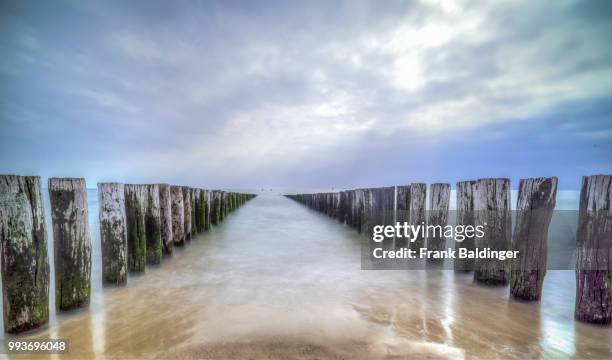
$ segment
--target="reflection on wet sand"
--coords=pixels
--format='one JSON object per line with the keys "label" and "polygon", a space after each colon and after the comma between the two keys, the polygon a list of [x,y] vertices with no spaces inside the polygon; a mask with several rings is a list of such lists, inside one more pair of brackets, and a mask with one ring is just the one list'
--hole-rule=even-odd
{"label": "reflection on wet sand", "polygon": [[131,277],[126,288],[101,288],[95,286],[90,309],[73,314],[56,316],[46,330],[29,335],[33,338],[66,338],[71,340],[71,353],[53,356],[58,359],[115,358],[286,358],[301,359],[324,358],[477,358],[610,358],[612,349],[612,330],[577,323],[573,321],[574,273],[570,271],[552,271],[547,275],[542,303],[526,303],[509,300],[507,287],[485,287],[474,284],[471,275],[439,270],[417,271],[361,271],[359,239],[353,230],[285,198],[271,195],[258,197],[231,215],[224,223],[196,239],[158,267],[148,268],[145,276]]}

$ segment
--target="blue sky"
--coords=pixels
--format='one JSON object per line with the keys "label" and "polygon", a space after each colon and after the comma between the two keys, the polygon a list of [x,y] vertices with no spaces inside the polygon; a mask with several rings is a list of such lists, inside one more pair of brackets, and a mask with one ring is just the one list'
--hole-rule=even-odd
{"label": "blue sky", "polygon": [[451,182],[482,177],[511,177],[515,188],[522,177],[559,176],[561,189],[578,189],[581,176],[612,171],[612,1],[310,1],[298,2],[276,1],[175,1],[0,1],[0,173],[35,174],[43,176],[84,176],[92,188],[97,181],[166,182],[223,188],[278,187],[350,187],[391,185],[415,182]]}

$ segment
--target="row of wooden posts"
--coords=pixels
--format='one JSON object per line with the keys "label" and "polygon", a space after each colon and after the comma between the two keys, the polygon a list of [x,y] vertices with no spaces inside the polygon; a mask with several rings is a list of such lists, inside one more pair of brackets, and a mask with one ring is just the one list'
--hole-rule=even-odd
{"label": "row of wooden posts", "polygon": [[[225,216],[256,195],[162,184],[144,185],[140,184],[98,183],[103,284],[126,285],[128,273],[143,273],[146,265],[160,264],[163,258],[172,254],[175,246],[183,246],[196,235],[221,222]],[[1,267],[3,297],[4,331],[10,333],[18,333],[38,327],[48,322],[49,312],[49,268],[45,219],[40,177],[30,176],[0,175],[0,223]],[[50,178],[48,183],[53,231],[55,282],[55,301],[57,310],[69,310],[89,305],[91,290],[91,242],[88,217],[87,190],[85,180],[81,178]]]}
{"label": "row of wooden posts", "polygon": [[[540,299],[544,277],[546,272],[548,229],[556,203],[557,177],[521,179],[519,187],[514,234],[512,230],[510,180],[505,178],[491,178],[458,182],[456,186],[457,208],[456,225],[488,224],[486,234],[482,239],[470,240],[455,243],[455,247],[484,248],[519,251],[519,257],[512,262],[488,259],[455,259],[454,270],[463,272],[474,270],[474,281],[487,284],[510,284],[511,297],[531,301]],[[612,321],[612,175],[607,175],[583,176],[578,215],[577,244],[575,319],[585,322],[610,325]],[[289,197],[355,228],[366,235],[371,236],[373,226],[391,224],[395,221],[417,225],[426,222],[426,183],[416,183],[405,186],[359,189],[326,193],[287,195]],[[445,226],[448,222],[450,185],[442,183],[430,184],[429,224]],[[419,238],[413,244],[399,243],[394,246],[426,247],[430,250],[441,250],[445,245],[446,239],[434,238],[427,239]]]}

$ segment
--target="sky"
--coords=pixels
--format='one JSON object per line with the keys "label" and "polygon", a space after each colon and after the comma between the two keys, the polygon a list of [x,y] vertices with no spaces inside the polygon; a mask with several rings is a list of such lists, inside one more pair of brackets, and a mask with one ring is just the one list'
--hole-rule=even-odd
{"label": "sky", "polygon": [[25,175],[85,177],[90,188],[100,181],[144,183],[164,182],[214,188],[258,188],[262,187],[343,188],[407,184],[414,182],[454,182],[485,177],[510,177],[515,189],[521,177],[558,176],[560,190],[579,190],[581,176],[612,172],[612,2],[606,1],[270,1],[26,1],[0,0],[0,172]]}

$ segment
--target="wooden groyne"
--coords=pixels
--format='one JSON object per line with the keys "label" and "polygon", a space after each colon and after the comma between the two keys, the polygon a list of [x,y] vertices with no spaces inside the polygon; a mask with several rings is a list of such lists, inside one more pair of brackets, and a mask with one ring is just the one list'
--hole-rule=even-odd
{"label": "wooden groyne", "polygon": [[105,284],[125,285],[127,281],[128,264],[127,257],[128,249],[127,245],[126,224],[124,184],[118,183],[98,183],[98,190],[99,212],[99,220],[100,224],[103,282]]}
{"label": "wooden groyne", "polygon": [[[470,226],[474,227],[474,197],[476,181],[463,181],[456,184],[456,225],[465,227]],[[454,270],[460,272],[468,272],[474,269],[474,258],[460,258],[454,260]],[[468,251],[473,251],[475,248],[475,239],[471,237],[455,242],[455,249],[459,250],[464,249]]]}
{"label": "wooden groyne", "polygon": [[145,185],[125,184],[125,191],[126,229],[127,233],[128,253],[128,268],[130,272],[135,273],[144,272],[146,260],[146,229],[145,218],[147,189]]}
{"label": "wooden groyne", "polygon": [[60,310],[69,310],[88,305],[90,300],[91,286],[90,282],[91,274],[91,242],[88,218],[87,189],[84,178],[50,178],[48,185],[50,199],[53,229],[54,246],[55,294],[56,307]]}
{"label": "wooden groyne", "polygon": [[[485,236],[481,238],[476,238],[476,248],[482,249],[486,248],[503,251],[510,249],[511,239],[511,230],[510,179],[479,179],[476,183],[476,188],[474,204],[475,218],[475,226],[481,225],[486,226]],[[493,285],[501,285],[508,283],[509,271],[509,262],[501,260],[486,258],[476,258],[474,265],[474,280]]]}
{"label": "wooden groyne", "polygon": [[[211,208],[211,190],[163,184],[98,183],[98,191],[102,278],[104,285],[127,285],[129,273],[143,273],[146,267],[158,264],[173,253],[175,243],[185,244],[185,233],[188,228],[191,239],[210,228],[211,216],[220,221],[256,195],[217,190],[220,208]],[[49,318],[49,266],[47,250],[47,235],[40,177],[30,176],[0,175],[0,243],[2,247],[1,268],[3,295],[4,328],[7,333],[19,333],[39,327],[47,323]],[[48,183],[51,211],[55,273],[55,302],[58,310],[64,311],[87,306],[91,295],[91,245],[86,184],[83,178],[51,178]],[[186,211],[184,198],[188,198]]]}
{"label": "wooden groyne", "polygon": [[189,187],[184,186],[182,187],[183,199],[183,207],[184,213],[183,217],[184,223],[184,242],[190,242],[192,235],[192,210],[191,191]]}
{"label": "wooden groyne", "polygon": [[36,328],[47,323],[49,316],[49,302],[48,298],[49,284],[49,267],[47,251],[47,237],[41,189],[41,177],[27,176],[0,175],[0,245],[2,249],[1,260],[1,268],[3,299],[4,329],[6,333],[17,333]]}
{"label": "wooden groyne", "polygon": [[546,273],[548,230],[556,203],[557,183],[557,178],[539,178],[521,179],[518,194],[516,219],[513,236],[513,250],[519,250],[518,258],[513,260],[510,276],[510,287],[512,296],[518,299],[531,301],[540,299],[544,278]]}
{"label": "wooden groyne", "polygon": [[[426,197],[427,185],[424,183],[415,183],[410,185],[410,195],[409,218],[408,222],[410,225],[417,226],[419,225],[424,226],[426,225],[426,211],[425,213],[427,196]],[[410,248],[416,250],[425,247],[425,237],[420,234],[415,238],[411,239]]]}
{"label": "wooden groyne", "polygon": [[185,242],[184,225],[184,207],[183,194],[182,187],[178,186],[170,186],[171,196],[171,210],[172,216],[173,236],[173,240],[174,246],[183,246]]}
{"label": "wooden groyne", "polygon": [[[440,226],[443,229],[448,223],[448,216],[450,197],[450,184],[440,183],[435,183],[430,185],[430,202],[428,224]],[[435,232],[427,238],[427,247],[429,250],[440,251],[444,250],[446,246],[446,239],[444,236],[443,232]],[[427,263],[439,264],[443,262],[443,259],[428,258]]]}
{"label": "wooden groyne", "polygon": [[162,249],[164,254],[169,256],[173,254],[174,248],[172,217],[172,205],[170,185],[166,184],[159,184],[160,213]]}
{"label": "wooden groyne", "polygon": [[612,324],[612,175],[596,175],[583,178],[580,199],[577,235],[577,253],[576,272],[577,290],[575,308],[575,318],[580,321],[608,325]]}
{"label": "wooden groyne", "polygon": [[[455,225],[472,230],[477,225],[486,223],[486,230],[481,238],[473,237],[460,241],[455,241],[455,250],[465,252],[473,251],[477,248],[489,248],[493,250],[518,251],[517,258],[505,261],[492,259],[455,258],[452,265],[457,272],[474,272],[474,281],[485,285],[504,285],[509,282],[510,297],[522,300],[536,301],[541,298],[543,281],[546,274],[548,232],[556,202],[557,177],[521,179],[519,186],[515,227],[513,234],[511,212],[510,179],[490,178],[457,182]],[[581,190],[577,234],[576,292],[575,319],[586,322],[607,325],[612,324],[612,175],[584,176]],[[291,194],[285,196],[326,214],[370,237],[372,225],[387,225],[387,218],[383,213],[388,212],[388,202],[382,194],[388,193],[389,187],[345,190],[334,193]],[[425,219],[426,184],[416,184],[394,186],[394,217],[396,222],[412,224],[445,225],[451,222],[448,218],[450,188],[449,184],[431,184],[430,189],[429,219]],[[424,246],[429,250],[442,250],[446,239],[438,236],[431,236],[426,239],[417,238],[416,242],[425,240]],[[405,239],[395,238],[395,248],[410,246]]]}
{"label": "wooden groyne", "polygon": [[146,263],[149,265],[153,265],[160,264],[162,260],[162,244],[160,208],[159,190],[159,186],[155,184],[150,185],[145,185],[146,190],[145,217],[146,255]]}

